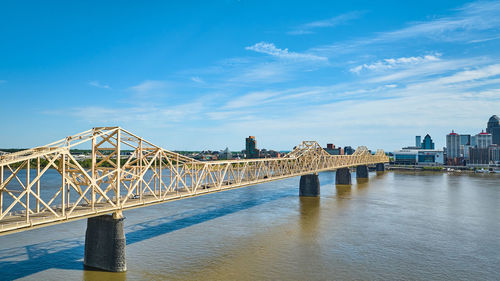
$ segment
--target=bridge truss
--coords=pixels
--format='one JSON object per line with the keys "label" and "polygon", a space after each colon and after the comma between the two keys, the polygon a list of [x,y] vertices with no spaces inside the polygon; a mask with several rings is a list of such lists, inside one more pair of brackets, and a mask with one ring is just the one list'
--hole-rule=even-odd
{"label": "bridge truss", "polygon": [[[353,155],[329,155],[316,141],[304,141],[291,152],[282,158],[274,158],[218,161],[199,161],[161,148],[119,127],[98,127],[66,138],[48,145],[0,156],[0,235],[63,222],[113,213],[119,217],[123,210],[141,207],[173,200],[257,184],[297,176],[335,169],[388,162],[388,158],[383,151],[379,150],[373,155],[363,146],[359,147]],[[80,161],[69,150],[86,144],[90,144],[92,152],[88,159]]]}

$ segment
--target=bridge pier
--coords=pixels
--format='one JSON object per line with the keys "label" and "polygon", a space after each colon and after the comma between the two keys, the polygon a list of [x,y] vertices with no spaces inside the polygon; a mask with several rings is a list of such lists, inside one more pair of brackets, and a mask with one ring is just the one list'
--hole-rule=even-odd
{"label": "bridge pier", "polygon": [[299,196],[314,197],[316,197],[320,195],[320,184],[318,174],[310,174],[308,175],[302,175],[300,179]]}
{"label": "bridge pier", "polygon": [[349,168],[342,168],[336,170],[336,174],[335,183],[338,185],[351,185],[351,174]]}
{"label": "bridge pier", "polygon": [[385,171],[385,167],[384,163],[377,163],[376,166],[376,171],[379,172],[383,172]]}
{"label": "bridge pier", "polygon": [[113,215],[104,215],[92,218],[88,218],[85,241],[84,260],[84,266],[87,267],[113,272],[122,272],[126,271],[126,263],[125,252],[126,240],[124,230],[124,219],[120,212]]}
{"label": "bridge pier", "polygon": [[367,179],[368,177],[368,167],[365,165],[359,165],[361,166],[356,166],[356,178],[359,179]]}

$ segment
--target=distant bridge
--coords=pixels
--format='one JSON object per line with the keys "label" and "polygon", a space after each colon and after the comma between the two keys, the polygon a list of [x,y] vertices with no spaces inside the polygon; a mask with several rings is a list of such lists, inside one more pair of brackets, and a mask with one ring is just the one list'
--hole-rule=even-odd
{"label": "distant bridge", "polygon": [[[366,165],[382,165],[389,161],[383,150],[379,150],[373,155],[363,146],[359,147],[353,155],[329,155],[316,141],[304,141],[291,152],[281,158],[210,161],[199,161],[161,148],[119,127],[97,127],[47,145],[0,156],[0,235],[7,234],[80,219],[98,217],[89,220],[84,264],[113,271],[125,271],[124,236],[123,241],[123,259],[110,266],[102,266],[92,261],[92,251],[100,251],[87,244],[88,240],[105,239],[101,236],[92,237],[102,228],[102,224],[112,225],[111,232],[116,232],[116,221],[123,221],[122,211],[215,192],[298,176],[306,176],[301,179],[301,195],[314,195],[319,193],[319,182],[314,174],[324,171],[337,170],[338,183],[350,183],[349,167],[364,167],[366,172]],[[70,153],[70,149],[90,144],[91,150],[88,168],[84,168],[80,162]],[[57,170],[57,183],[53,183],[54,175],[49,183],[43,181],[52,170]],[[344,179],[346,173],[349,178],[339,182],[339,171],[343,171]],[[122,155],[123,150],[133,151],[130,155]],[[121,239],[121,233],[112,239]],[[103,215],[113,213],[113,217]]]}

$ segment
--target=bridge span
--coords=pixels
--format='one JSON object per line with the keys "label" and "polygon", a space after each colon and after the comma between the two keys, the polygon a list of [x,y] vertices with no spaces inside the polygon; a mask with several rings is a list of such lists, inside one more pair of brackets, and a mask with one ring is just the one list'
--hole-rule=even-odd
{"label": "bridge span", "polygon": [[[282,158],[276,158],[212,161],[199,161],[162,148],[120,127],[97,127],[47,145],[0,156],[0,235],[81,219],[88,218],[84,265],[111,271],[125,271],[125,236],[123,232],[123,211],[155,204],[278,180],[301,175],[299,194],[303,196],[319,196],[318,172],[337,170],[336,184],[351,184],[350,167],[356,167],[358,177],[368,177],[367,165],[377,165],[377,170],[383,171],[383,165],[389,159],[381,149],[372,155],[365,146],[358,147],[353,155],[329,155],[316,141],[304,141]],[[92,149],[90,158],[82,162],[77,160],[70,150],[76,148]],[[44,181],[49,173],[57,173],[58,181]]]}

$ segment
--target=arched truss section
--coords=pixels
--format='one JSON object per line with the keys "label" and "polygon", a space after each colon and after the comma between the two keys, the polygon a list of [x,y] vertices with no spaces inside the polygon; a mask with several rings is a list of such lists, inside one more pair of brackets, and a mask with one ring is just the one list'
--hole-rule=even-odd
{"label": "arched truss section", "polygon": [[[217,161],[199,161],[162,148],[120,127],[97,127],[47,145],[5,155],[0,157],[0,235],[17,231],[125,210],[164,202],[172,200],[267,182],[307,174],[347,167],[388,162],[388,158],[383,151],[379,150],[373,155],[364,147],[359,147],[353,155],[329,155],[316,141],[304,141],[291,152],[282,158],[275,158]],[[91,149],[91,155],[83,160],[72,154],[70,150],[85,146]]]}

